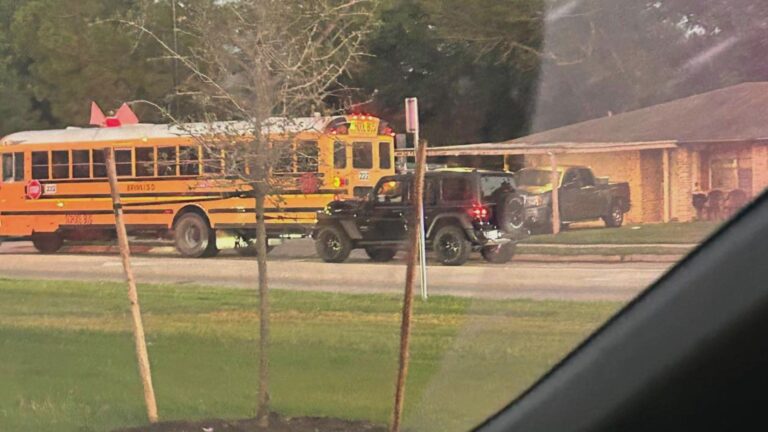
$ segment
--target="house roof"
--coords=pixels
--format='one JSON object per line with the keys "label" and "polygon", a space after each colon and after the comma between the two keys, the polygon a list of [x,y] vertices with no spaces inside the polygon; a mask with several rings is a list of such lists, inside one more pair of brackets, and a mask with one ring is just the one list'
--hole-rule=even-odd
{"label": "house roof", "polygon": [[535,134],[509,141],[507,143],[530,144],[559,143],[607,143],[672,141],[680,143],[708,142],[712,141],[725,142],[758,140],[768,138],[768,82],[754,82],[736,85],[633,111],[583,122]]}

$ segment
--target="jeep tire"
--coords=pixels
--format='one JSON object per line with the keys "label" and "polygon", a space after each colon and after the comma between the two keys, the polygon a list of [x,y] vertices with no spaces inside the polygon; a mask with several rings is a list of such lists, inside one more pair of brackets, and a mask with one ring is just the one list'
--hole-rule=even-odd
{"label": "jeep tire", "polygon": [[348,235],[338,225],[325,225],[320,228],[315,236],[315,248],[318,255],[323,261],[331,263],[340,263],[345,261],[349,256],[352,250],[352,242]]}
{"label": "jeep tire", "polygon": [[461,227],[454,225],[446,225],[439,229],[433,239],[433,248],[436,255],[437,259],[441,264],[449,266],[460,266],[468,261],[471,250],[471,244],[467,238],[465,232]]}
{"label": "jeep tire", "polygon": [[495,264],[504,264],[510,262],[516,252],[517,244],[513,242],[509,242],[501,245],[491,246],[484,247],[481,251],[481,255],[487,262]]}
{"label": "jeep tire", "polygon": [[497,218],[500,229],[507,233],[513,233],[522,228],[525,222],[525,209],[523,197],[515,193],[507,193],[502,196],[497,205]]}

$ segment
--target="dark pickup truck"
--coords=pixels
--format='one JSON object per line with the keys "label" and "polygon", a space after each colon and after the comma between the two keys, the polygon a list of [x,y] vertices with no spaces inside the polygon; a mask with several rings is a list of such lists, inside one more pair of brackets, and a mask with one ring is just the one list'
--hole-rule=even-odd
{"label": "dark pickup truck", "polygon": [[[557,168],[558,182],[560,218],[563,224],[573,222],[602,219],[607,227],[618,227],[623,224],[624,214],[630,210],[630,190],[627,182],[611,183],[604,179],[596,178],[590,168],[581,166],[562,166]],[[552,170],[547,167],[522,168],[515,176],[518,192],[525,194],[525,217],[527,226],[534,231],[547,231],[551,229],[552,207]]]}

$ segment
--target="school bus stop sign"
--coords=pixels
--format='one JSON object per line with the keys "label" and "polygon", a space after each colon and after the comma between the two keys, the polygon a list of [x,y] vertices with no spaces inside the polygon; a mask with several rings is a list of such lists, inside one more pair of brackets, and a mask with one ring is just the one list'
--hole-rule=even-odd
{"label": "school bus stop sign", "polygon": [[25,190],[26,190],[26,198],[35,200],[40,198],[42,196],[43,190],[41,183],[37,180],[32,180],[27,183]]}

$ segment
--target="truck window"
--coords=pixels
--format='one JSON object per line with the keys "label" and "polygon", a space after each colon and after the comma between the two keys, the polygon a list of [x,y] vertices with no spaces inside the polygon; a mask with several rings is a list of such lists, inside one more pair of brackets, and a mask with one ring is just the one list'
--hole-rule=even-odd
{"label": "truck window", "polygon": [[406,189],[404,181],[392,179],[392,180],[382,182],[379,186],[376,192],[376,199],[378,203],[385,204],[400,204],[406,202]]}
{"label": "truck window", "polygon": [[471,185],[470,181],[466,178],[460,177],[447,177],[442,180],[442,201],[464,201],[472,198]]}
{"label": "truck window", "polygon": [[579,177],[578,170],[574,169],[570,169],[566,171],[563,179],[562,186],[577,187],[581,186]]}
{"label": "truck window", "polygon": [[583,168],[579,170],[581,185],[582,187],[589,186],[594,186],[595,184],[595,179],[593,174],[591,170],[586,168]]}
{"label": "truck window", "polygon": [[507,176],[481,176],[481,189],[484,200],[491,198],[495,192],[509,188],[511,190],[514,186],[513,182],[511,178]]}

